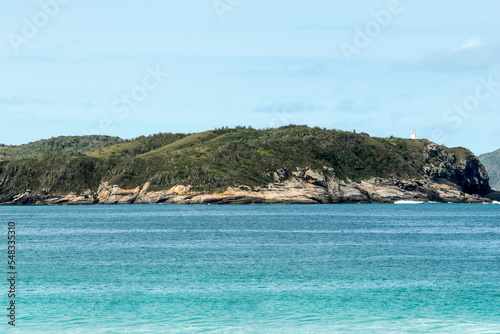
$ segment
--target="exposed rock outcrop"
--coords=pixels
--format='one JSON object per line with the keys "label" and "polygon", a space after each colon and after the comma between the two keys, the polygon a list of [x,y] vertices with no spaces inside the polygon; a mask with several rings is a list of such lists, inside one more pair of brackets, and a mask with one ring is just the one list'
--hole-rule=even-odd
{"label": "exposed rock outcrop", "polygon": [[439,202],[472,203],[490,201],[475,194],[466,193],[458,187],[447,183],[439,183],[429,180],[407,180],[374,178],[357,182],[345,182],[334,177],[329,179],[320,171],[305,168],[292,172],[292,177],[262,187],[252,188],[244,186],[236,187],[229,187],[223,192],[214,193],[195,191],[189,186],[178,185],[168,190],[160,191],[149,191],[149,183],[134,189],[122,189],[115,185],[110,185],[106,182],[102,183],[96,192],[87,191],[84,195],[70,194],[63,196],[34,196],[27,193],[20,194],[5,204],[44,204],[48,205],[65,204],[81,205],[88,204],[155,204],[159,203],[182,204],[231,204],[254,203],[301,203],[305,204],[324,203],[389,203],[400,200],[434,201]]}
{"label": "exposed rock outcrop", "polygon": [[424,154],[428,164],[424,167],[424,171],[427,177],[433,181],[448,183],[452,183],[460,187],[462,191],[471,194],[485,195],[491,191],[489,184],[489,178],[486,170],[477,157],[473,156],[458,161],[453,153],[446,153],[437,145],[433,143],[428,145]]}

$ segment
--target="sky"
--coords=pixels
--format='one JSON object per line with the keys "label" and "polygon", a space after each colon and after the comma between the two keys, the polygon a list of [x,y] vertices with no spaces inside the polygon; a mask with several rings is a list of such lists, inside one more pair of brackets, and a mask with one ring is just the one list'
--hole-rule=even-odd
{"label": "sky", "polygon": [[468,147],[477,155],[500,149],[500,2],[496,0],[457,1],[401,0],[355,0],[351,1],[313,0],[142,0],[85,0],[0,0],[0,143],[16,145],[61,135],[103,134],[130,138],[162,132],[197,132],[225,126],[250,126],[264,128],[297,124],[368,133],[380,137],[394,136],[410,138],[411,129],[416,128],[417,138],[426,138],[439,144]]}

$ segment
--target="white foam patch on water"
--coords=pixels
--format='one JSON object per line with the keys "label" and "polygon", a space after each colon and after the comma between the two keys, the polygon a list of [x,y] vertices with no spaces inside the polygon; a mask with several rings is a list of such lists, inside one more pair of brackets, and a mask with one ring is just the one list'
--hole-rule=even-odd
{"label": "white foam patch on water", "polygon": [[398,200],[400,201],[395,201],[394,204],[421,204],[426,202],[420,201],[403,200]]}

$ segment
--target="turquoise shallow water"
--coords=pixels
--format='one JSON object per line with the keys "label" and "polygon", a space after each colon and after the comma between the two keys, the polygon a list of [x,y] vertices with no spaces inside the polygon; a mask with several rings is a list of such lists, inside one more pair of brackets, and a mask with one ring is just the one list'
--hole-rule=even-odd
{"label": "turquoise shallow water", "polygon": [[[415,205],[324,205],[174,206],[170,205],[63,207],[0,207],[0,219],[4,237],[0,249],[7,263],[6,247],[7,221],[16,221],[18,255],[18,322],[15,332],[28,333],[300,333],[364,332],[369,333],[433,332],[452,333],[499,333],[500,327],[500,205],[419,204]],[[4,281],[0,299],[1,305],[7,305],[7,282]],[[9,331],[6,316],[0,325],[1,333]]]}

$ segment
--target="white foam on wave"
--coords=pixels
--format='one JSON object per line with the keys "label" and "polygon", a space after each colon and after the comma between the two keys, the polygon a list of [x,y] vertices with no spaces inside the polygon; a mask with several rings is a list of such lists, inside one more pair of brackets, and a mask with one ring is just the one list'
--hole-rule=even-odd
{"label": "white foam on wave", "polygon": [[397,200],[399,201],[395,201],[394,204],[421,204],[426,202],[420,201],[404,200]]}

